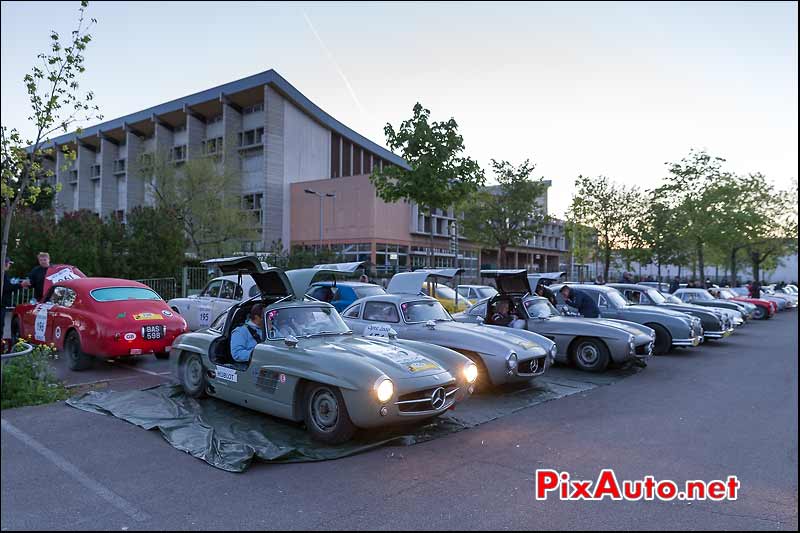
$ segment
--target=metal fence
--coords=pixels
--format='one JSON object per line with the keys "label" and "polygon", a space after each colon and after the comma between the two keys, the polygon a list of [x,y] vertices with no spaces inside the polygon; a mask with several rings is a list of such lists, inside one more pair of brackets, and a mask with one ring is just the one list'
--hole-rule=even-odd
{"label": "metal fence", "polygon": [[210,269],[206,267],[184,267],[182,274],[181,292],[184,297],[200,293],[210,279],[216,275],[215,269]]}
{"label": "metal fence", "polygon": [[150,279],[140,279],[135,281],[145,284],[156,292],[165,300],[169,300],[178,296],[177,285],[177,280],[174,278],[152,278]]}
{"label": "metal fence", "polygon": [[23,288],[19,290],[12,293],[11,300],[11,307],[25,303],[30,302],[34,297],[34,292],[32,286],[27,288]]}

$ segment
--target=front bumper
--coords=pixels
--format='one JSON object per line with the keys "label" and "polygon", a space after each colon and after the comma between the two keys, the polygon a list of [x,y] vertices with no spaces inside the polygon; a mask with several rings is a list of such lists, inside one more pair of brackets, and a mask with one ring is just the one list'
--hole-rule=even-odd
{"label": "front bumper", "polygon": [[703,342],[704,338],[702,335],[697,335],[691,338],[683,339],[673,339],[672,344],[674,346],[687,347],[697,347]]}
{"label": "front bumper", "polygon": [[535,377],[543,375],[551,365],[550,358],[548,355],[531,358],[520,362],[519,361],[516,368],[508,373],[508,381],[525,381]]}
{"label": "front bumper", "polygon": [[635,359],[641,361],[646,361],[653,357],[654,344],[655,342],[654,340],[650,340],[649,342],[637,345],[635,349],[634,353],[631,354],[631,359]]}
{"label": "front bumper", "polygon": [[729,336],[734,332],[734,328],[732,328],[721,331],[704,331],[704,338],[715,339],[720,339],[725,338]]}

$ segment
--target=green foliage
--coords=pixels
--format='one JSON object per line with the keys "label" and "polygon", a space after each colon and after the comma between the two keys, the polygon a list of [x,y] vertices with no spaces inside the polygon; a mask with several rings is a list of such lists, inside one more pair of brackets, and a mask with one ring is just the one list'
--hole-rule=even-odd
{"label": "green foliage", "polygon": [[575,182],[575,193],[567,215],[569,223],[590,228],[597,233],[597,241],[604,264],[604,277],[608,279],[613,250],[631,247],[633,228],[637,228],[636,215],[639,211],[643,202],[639,189],[616,185],[606,177],[602,176],[595,178],[580,175]]}
{"label": "green foliage", "polygon": [[339,253],[327,248],[306,248],[299,246],[294,246],[291,250],[285,251],[281,241],[275,241],[271,246],[266,257],[261,258],[270,265],[287,270],[312,267],[318,264],[336,263],[345,261]]}
{"label": "green foliage", "polygon": [[[370,177],[378,196],[387,203],[402,201],[413,202],[419,206],[421,212],[431,213],[434,209],[446,209],[453,205],[458,205],[485,184],[485,177],[477,162],[464,155],[465,148],[462,136],[458,132],[458,126],[453,117],[445,122],[430,121],[430,111],[418,103],[414,106],[412,118],[402,122],[397,130],[388,122],[384,129],[388,147],[394,151],[398,151],[412,169],[408,170],[394,165],[384,165],[383,170],[375,169]],[[433,239],[433,227],[431,226],[431,242]],[[432,256],[429,250],[429,262]]]}
{"label": "green foliage", "polygon": [[172,212],[172,218],[178,222],[177,227],[183,229],[195,254],[199,257],[220,257],[240,249],[242,241],[257,239],[259,223],[246,215],[242,208],[240,191],[241,175],[230,165],[217,164],[212,158],[192,159],[178,166],[161,155],[154,160],[152,167],[143,169],[143,177],[152,180],[153,190],[158,208]]}
{"label": "green foliage", "polygon": [[[29,122],[33,123],[35,134],[33,138],[24,138],[18,129],[3,124],[0,130],[0,194],[3,212],[2,245],[0,249],[0,264],[5,260],[12,220],[18,207],[31,204],[36,205],[42,189],[42,181],[54,175],[54,166],[44,162],[48,159],[55,160],[57,155],[52,147],[46,147],[52,135],[59,131],[67,132],[71,126],[78,122],[102,118],[93,102],[93,92],[82,94],[79,90],[79,76],[85,72],[84,53],[92,38],[88,31],[97,20],[85,21],[85,11],[89,2],[81,1],[77,27],[65,41],[56,32],[51,30],[47,52],[38,54],[36,63],[23,79],[30,105]],[[63,151],[67,161],[73,161],[77,155],[65,145]]]}
{"label": "green foliage", "polygon": [[[31,354],[17,357],[4,363],[2,371],[2,409],[43,404],[66,399],[68,393],[63,383],[55,378],[50,361],[59,358],[52,346],[43,346],[35,346]],[[24,347],[20,342],[12,351],[21,351]]]}
{"label": "green foliage", "polygon": [[168,209],[157,207],[136,207],[127,215],[127,223],[128,227],[126,248],[127,252],[127,277],[134,279],[171,276],[178,276],[178,272],[183,263],[186,247],[186,240],[181,231],[175,231],[181,226],[174,212]]}
{"label": "green foliage", "polygon": [[492,164],[498,183],[497,187],[484,189],[472,195],[460,206],[463,213],[463,219],[461,223],[462,234],[471,240],[489,246],[499,248],[501,261],[507,247],[521,245],[524,241],[532,238],[541,228],[546,216],[539,201],[546,192],[546,185],[542,177],[536,178],[530,177],[536,166],[526,159],[518,168],[506,161],[499,161],[493,159]]}

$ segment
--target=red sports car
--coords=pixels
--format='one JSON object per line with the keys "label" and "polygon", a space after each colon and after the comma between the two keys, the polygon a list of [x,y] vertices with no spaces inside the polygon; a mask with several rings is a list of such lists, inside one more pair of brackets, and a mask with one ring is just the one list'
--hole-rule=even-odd
{"label": "red sports car", "polygon": [[768,319],[775,315],[778,311],[778,307],[776,303],[768,300],[762,299],[752,298],[741,296],[726,288],[714,288],[709,289],[710,293],[717,298],[749,303],[757,306],[758,308],[754,314],[754,319]]}
{"label": "red sports car", "polygon": [[133,281],[113,278],[87,277],[78,269],[69,265],[55,265],[48,269],[43,289],[42,302],[23,304],[15,307],[12,318],[12,335],[27,337],[35,344],[54,344],[65,356],[71,370],[82,370],[91,367],[94,358],[115,358],[151,353],[160,359],[166,359],[175,338],[188,330],[185,320],[171,310],[164,300],[155,292],[144,284]]}

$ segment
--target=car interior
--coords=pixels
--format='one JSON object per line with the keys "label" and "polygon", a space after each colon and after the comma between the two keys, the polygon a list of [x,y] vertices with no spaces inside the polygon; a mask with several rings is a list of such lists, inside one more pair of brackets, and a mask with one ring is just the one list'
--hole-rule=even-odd
{"label": "car interior", "polygon": [[270,305],[274,304],[283,299],[278,297],[265,297],[261,299],[252,299],[232,307],[227,313],[223,313],[221,319],[220,329],[222,329],[222,335],[211,343],[209,350],[209,358],[213,363],[235,369],[241,371],[246,371],[249,366],[249,362],[244,362],[234,361],[231,356],[230,349],[230,341],[231,333],[238,327],[242,325],[246,322],[251,308],[257,303],[261,303],[265,309]]}
{"label": "car interior", "polygon": [[492,317],[496,311],[497,305],[500,301],[507,301],[509,305],[509,313],[514,314],[523,319],[528,319],[527,311],[525,310],[520,297],[514,297],[502,294],[498,294],[487,302],[487,309],[485,317],[485,324],[490,325],[494,325]]}

